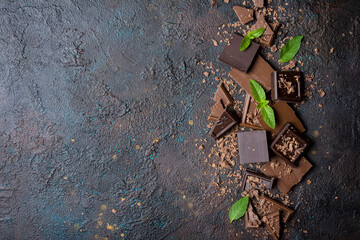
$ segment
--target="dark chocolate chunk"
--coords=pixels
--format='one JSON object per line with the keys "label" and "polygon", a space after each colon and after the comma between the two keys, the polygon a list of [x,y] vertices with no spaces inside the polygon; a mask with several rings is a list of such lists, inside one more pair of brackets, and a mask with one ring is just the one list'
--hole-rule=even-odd
{"label": "dark chocolate chunk", "polygon": [[245,173],[242,183],[243,190],[256,189],[271,189],[273,186],[274,182],[274,178],[272,177],[268,177],[262,174],[257,173],[253,171],[247,169],[246,168]]}
{"label": "dark chocolate chunk", "polygon": [[287,194],[294,185],[298,184],[306,173],[312,168],[312,164],[303,156],[298,162],[298,166],[292,166],[286,162],[288,161],[282,159],[278,157],[274,157],[269,160],[271,161],[267,163],[260,169],[266,176],[278,178],[276,180],[276,186],[282,193]]}
{"label": "dark chocolate chunk", "polygon": [[297,102],[301,102],[303,98],[303,91],[302,76],[301,72],[291,71],[276,71],[271,74],[272,89],[271,94],[272,100],[277,101]]}
{"label": "dark chocolate chunk", "polygon": [[257,104],[253,98],[250,94],[246,94],[245,101],[243,106],[243,110],[242,115],[240,126],[243,127],[255,129],[260,130],[264,129],[262,128],[258,119],[257,116],[260,115],[260,110],[256,108]]}
{"label": "dark chocolate chunk", "polygon": [[232,69],[229,74],[248,94],[252,95],[251,89],[250,87],[249,80],[250,78],[258,82],[264,89],[267,93],[271,88],[271,73],[275,70],[259,55],[257,55],[252,66],[247,73],[242,72],[236,69]]}
{"label": "dark chocolate chunk", "polygon": [[265,215],[278,211],[282,212],[281,213],[281,220],[282,222],[286,222],[289,221],[289,220],[292,215],[294,211],[293,210],[278,202],[264,195],[263,195],[260,201],[259,206],[257,210],[263,215],[261,216],[267,216]]}
{"label": "dark chocolate chunk", "polygon": [[240,51],[240,45],[243,38],[239,35],[235,33],[233,33],[230,38],[230,40],[228,44],[226,44],[222,52],[219,57],[219,60],[243,72],[247,72],[253,61],[256,55],[260,45],[256,43],[252,42],[250,46],[245,50],[244,51]]}
{"label": "dark chocolate chunk", "polygon": [[246,8],[238,6],[234,6],[233,9],[238,17],[241,23],[244,25],[249,22],[253,20],[254,20],[253,15],[253,10],[251,9]]}
{"label": "dark chocolate chunk", "polygon": [[237,121],[237,117],[235,116],[226,109],[225,109],[221,115],[215,123],[211,129],[211,136],[216,139],[220,137],[234,126],[236,125]]}
{"label": "dark chocolate chunk", "polygon": [[255,212],[253,207],[252,206],[251,202],[249,202],[247,210],[245,214],[245,225],[246,229],[253,228],[259,228],[261,224],[261,221],[258,216]]}
{"label": "dark chocolate chunk", "polygon": [[239,158],[241,164],[261,162],[269,162],[268,147],[266,133],[266,131],[262,130],[258,130],[255,131],[238,132],[238,136]]}
{"label": "dark chocolate chunk", "polygon": [[304,137],[288,122],[279,133],[278,135],[272,143],[270,149],[278,156],[284,159],[289,161],[290,163],[295,164],[297,160],[301,157],[304,152],[309,146],[309,141]]}

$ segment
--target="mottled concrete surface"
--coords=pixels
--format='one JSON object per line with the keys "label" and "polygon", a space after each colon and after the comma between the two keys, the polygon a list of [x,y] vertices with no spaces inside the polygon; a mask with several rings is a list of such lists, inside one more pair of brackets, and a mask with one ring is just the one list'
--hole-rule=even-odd
{"label": "mottled concrete surface", "polygon": [[[0,17],[0,99],[0,239],[130,239],[252,239],[252,234],[245,232],[242,220],[229,224],[227,213],[232,198],[241,197],[238,191],[225,197],[216,197],[217,189],[210,186],[215,170],[203,162],[214,142],[209,135],[207,116],[216,85],[213,78],[202,84],[203,70],[196,62],[201,60],[230,71],[228,67],[216,61],[223,45],[215,48],[211,41],[220,25],[238,20],[230,7],[243,2],[232,0],[226,5],[220,0],[213,14],[209,14],[210,4],[207,0],[101,1],[74,0],[54,1],[12,1],[0,0]],[[280,13],[279,22],[291,24],[284,28],[277,41],[285,36],[304,35],[305,42],[296,58],[305,64],[299,68],[306,73],[315,75],[316,86],[312,99],[301,105],[297,111],[307,128],[307,134],[314,143],[307,157],[315,166],[304,180],[290,195],[296,213],[287,227],[284,239],[360,239],[359,149],[360,115],[359,0],[310,1],[288,0],[280,4],[293,14],[289,17]],[[203,155],[195,145],[195,139],[208,139]],[[327,95],[321,99],[316,89],[323,88]],[[276,9],[278,3],[274,0],[271,5]],[[315,55],[314,48],[319,48],[319,55]],[[328,53],[331,47],[335,49],[333,54]],[[274,67],[278,67],[276,61],[271,61]],[[309,178],[312,184],[305,184]]]}

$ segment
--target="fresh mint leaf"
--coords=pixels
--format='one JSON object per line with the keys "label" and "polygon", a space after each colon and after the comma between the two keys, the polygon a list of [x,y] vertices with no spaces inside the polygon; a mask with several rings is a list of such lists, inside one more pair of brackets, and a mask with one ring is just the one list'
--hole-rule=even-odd
{"label": "fresh mint leaf", "polygon": [[257,29],[252,31],[247,34],[247,35],[251,40],[259,37],[262,36],[263,32],[264,34],[265,28],[259,28],[261,29]]}
{"label": "fresh mint leaf", "polygon": [[249,197],[244,197],[235,202],[229,211],[229,215],[230,223],[235,220],[236,220],[242,217],[245,213],[247,209],[249,201]]}
{"label": "fresh mint leaf", "polygon": [[251,87],[252,94],[255,100],[259,103],[264,102],[262,101],[266,100],[266,95],[264,90],[259,83],[258,83],[254,80],[253,79],[249,79],[250,89]]}
{"label": "fresh mint leaf", "polygon": [[261,114],[266,124],[273,129],[275,128],[275,119],[274,110],[268,105],[264,105],[261,109]]}
{"label": "fresh mint leaf", "polygon": [[251,43],[251,41],[249,37],[248,36],[244,36],[243,40],[241,42],[240,47],[240,51],[242,51],[248,48]]}
{"label": "fresh mint leaf", "polygon": [[264,101],[259,103],[258,104],[256,107],[257,109],[261,109],[261,108],[269,103],[269,101],[267,100]]}
{"label": "fresh mint leaf", "polygon": [[287,62],[294,58],[295,54],[296,55],[300,48],[301,43],[303,36],[297,36],[287,42],[281,50],[279,63],[280,62]]}

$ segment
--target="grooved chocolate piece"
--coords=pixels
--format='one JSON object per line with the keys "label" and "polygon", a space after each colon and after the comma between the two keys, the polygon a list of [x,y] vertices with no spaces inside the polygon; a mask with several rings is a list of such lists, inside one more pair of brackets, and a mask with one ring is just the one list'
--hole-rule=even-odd
{"label": "grooved chocolate piece", "polygon": [[232,69],[229,74],[246,92],[252,96],[251,88],[250,87],[249,80],[250,78],[258,82],[264,89],[267,93],[271,88],[271,73],[275,70],[259,55],[257,55],[251,68],[247,73],[242,72],[236,69]]}
{"label": "grooved chocolate piece", "polygon": [[276,71],[271,74],[272,88],[271,95],[272,101],[278,101],[297,102],[301,102],[303,98],[303,93],[302,74],[301,72],[291,71]]}
{"label": "grooved chocolate piece", "polygon": [[222,83],[219,85],[214,97],[214,101],[217,102],[221,100],[225,107],[227,107],[233,105],[233,100],[230,94],[223,83]]}
{"label": "grooved chocolate piece", "polygon": [[220,137],[234,126],[237,122],[237,118],[230,113],[226,108],[221,115],[215,123],[211,129],[211,136],[216,139]]}
{"label": "grooved chocolate piece", "polygon": [[230,38],[230,40],[228,44],[226,44],[222,52],[219,57],[219,60],[229,65],[234,68],[238,69],[238,70],[243,72],[247,72],[254,59],[256,55],[260,45],[256,43],[253,42],[246,50],[242,51],[240,51],[240,45],[243,38],[239,35],[235,33],[233,33]]}
{"label": "grooved chocolate piece", "polygon": [[272,143],[270,148],[275,154],[281,158],[289,161],[289,163],[295,164],[309,146],[309,141],[302,136],[290,123],[287,123],[279,133],[278,135]]}
{"label": "grooved chocolate piece", "polygon": [[263,219],[264,222],[267,229],[270,233],[272,236],[274,240],[278,240],[280,237],[280,228],[281,230],[280,223],[280,211],[276,211],[276,212],[271,213],[264,216]]}
{"label": "grooved chocolate piece", "polygon": [[257,173],[253,171],[247,169],[246,168],[245,173],[242,183],[243,190],[256,189],[271,189],[273,186],[274,182],[274,178],[272,177],[268,177],[262,174]]}
{"label": "grooved chocolate piece", "polygon": [[260,115],[260,110],[256,108],[257,104],[253,98],[250,94],[246,94],[245,101],[243,107],[242,116],[240,126],[243,127],[250,128],[254,129],[261,130],[263,129],[260,124],[259,120],[257,118],[258,115]]}
{"label": "grooved chocolate piece", "polygon": [[223,113],[224,109],[225,109],[221,100],[219,100],[219,102],[218,100],[212,108],[211,106],[211,113],[208,118],[209,121],[216,121],[220,116]]}
{"label": "grooved chocolate piece", "polygon": [[262,130],[256,131],[238,132],[238,136],[239,158],[241,164],[261,162],[269,162],[268,147],[266,133],[266,131]]}
{"label": "grooved chocolate piece", "polygon": [[293,210],[278,202],[264,195],[263,195],[259,203],[260,210],[263,216],[278,211],[280,211],[281,215],[281,221],[284,222],[288,222],[290,218],[294,212]]}
{"label": "grooved chocolate piece", "polygon": [[266,163],[260,170],[267,176],[276,178],[276,186],[282,193],[287,194],[294,185],[298,184],[306,173],[312,168],[312,164],[303,156],[298,162],[298,166],[292,166],[286,162],[288,161],[282,159],[278,157],[274,157],[270,159],[270,162]]}
{"label": "grooved chocolate piece", "polygon": [[254,20],[253,15],[253,10],[238,6],[234,6],[233,9],[238,17],[241,23],[244,25],[249,22],[253,20]]}
{"label": "grooved chocolate piece", "polygon": [[275,115],[275,122],[276,120],[275,128],[273,129],[268,126],[260,115],[256,117],[262,128],[271,133],[272,137],[273,140],[278,134],[284,126],[287,123],[291,123],[298,131],[302,133],[306,131],[302,123],[296,115],[292,108],[285,102],[278,102],[271,106],[272,107],[274,111]]}
{"label": "grooved chocolate piece", "polygon": [[253,207],[252,206],[251,202],[249,202],[247,210],[245,214],[245,225],[246,229],[253,228],[259,228],[261,224],[261,221],[258,216],[255,212]]}

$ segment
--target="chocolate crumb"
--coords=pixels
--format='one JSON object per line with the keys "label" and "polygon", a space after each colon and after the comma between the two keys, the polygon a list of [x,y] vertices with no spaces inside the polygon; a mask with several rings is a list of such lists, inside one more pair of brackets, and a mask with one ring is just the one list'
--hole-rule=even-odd
{"label": "chocolate crumb", "polygon": [[318,90],[318,91],[320,95],[320,97],[324,97],[326,93],[325,93],[323,89],[322,89]]}

